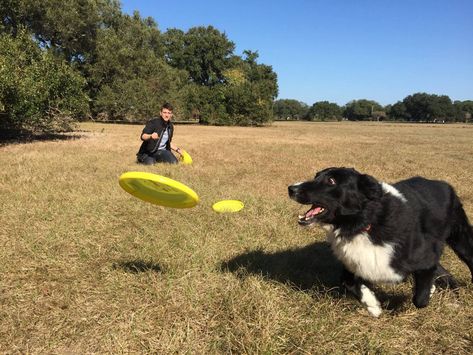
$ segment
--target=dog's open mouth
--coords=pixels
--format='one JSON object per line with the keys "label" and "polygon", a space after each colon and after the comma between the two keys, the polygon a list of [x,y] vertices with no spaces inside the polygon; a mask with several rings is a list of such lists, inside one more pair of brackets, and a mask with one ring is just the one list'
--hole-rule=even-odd
{"label": "dog's open mouth", "polygon": [[308,225],[313,223],[316,222],[316,218],[319,217],[325,213],[326,213],[326,209],[323,207],[319,205],[312,205],[312,206],[305,214],[301,215],[299,215],[299,218],[298,223],[302,225]]}

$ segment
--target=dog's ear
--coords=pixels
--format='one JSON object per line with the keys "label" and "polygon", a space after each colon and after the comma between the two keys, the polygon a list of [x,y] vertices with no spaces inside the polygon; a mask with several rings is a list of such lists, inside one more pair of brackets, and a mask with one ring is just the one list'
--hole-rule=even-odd
{"label": "dog's ear", "polygon": [[358,182],[358,187],[361,192],[369,199],[372,200],[376,200],[381,198],[382,196],[382,189],[380,183],[373,177],[369,175],[365,174],[361,175],[360,176]]}
{"label": "dog's ear", "polygon": [[314,179],[326,172],[330,171],[331,170],[335,168],[332,167],[328,167],[330,168],[326,168],[320,171],[316,172]]}

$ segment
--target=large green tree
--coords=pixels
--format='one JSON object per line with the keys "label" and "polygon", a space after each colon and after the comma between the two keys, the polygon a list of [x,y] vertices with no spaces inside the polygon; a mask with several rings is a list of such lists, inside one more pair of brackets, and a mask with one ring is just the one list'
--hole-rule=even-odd
{"label": "large green tree", "polygon": [[72,77],[79,73],[86,82],[81,94],[75,93],[76,97],[90,96],[89,105],[93,116],[112,119],[141,120],[158,113],[162,101],[173,101],[179,119],[197,117],[202,123],[221,124],[260,124],[272,120],[272,103],[277,95],[277,77],[270,66],[257,63],[258,52],[245,51],[242,57],[234,54],[235,45],[222,33],[211,26],[190,28],[186,33],[174,28],[162,34],[154,20],[150,18],[142,19],[137,11],[132,16],[121,13],[119,0],[47,0],[36,2],[29,0],[0,0],[0,32],[15,39],[21,28],[26,28],[38,50],[48,58],[71,69],[70,82],[78,82]]}
{"label": "large green tree", "polygon": [[133,16],[125,15],[118,15],[113,26],[98,31],[93,61],[85,66],[91,94],[93,100],[93,112],[101,117],[125,120],[143,120],[147,117],[157,114],[162,103],[167,100],[178,101],[179,92],[186,83],[186,72],[170,67],[163,59],[164,51],[160,34],[156,24],[150,19],[142,19],[137,12]]}
{"label": "large green tree", "polygon": [[278,92],[277,77],[271,66],[257,63],[258,52],[244,51],[244,58],[233,54],[234,44],[227,39],[225,35],[210,26],[206,28],[202,27],[190,29],[187,33],[174,29],[170,30],[164,35],[166,50],[165,59],[174,67],[185,71],[189,74],[188,83],[185,88],[184,103],[185,111],[188,116],[199,119],[200,123],[214,124],[250,125],[266,123],[272,119],[272,104]]}
{"label": "large green tree", "polygon": [[100,28],[109,26],[120,13],[120,4],[118,0],[44,0],[40,1],[22,0],[0,0],[0,14],[4,31],[7,31],[15,36],[20,26],[25,27],[33,33],[35,38],[43,48],[49,48],[57,54],[64,56],[69,62],[79,62],[87,61],[89,56],[93,53],[97,33]]}
{"label": "large green tree", "polygon": [[224,79],[223,73],[228,66],[228,62],[233,54],[235,47],[234,43],[228,40],[227,36],[211,26],[205,27],[193,27],[185,33],[181,30],[177,29],[170,29],[163,35],[166,48],[166,56],[167,63],[176,68],[186,70],[189,74],[190,80],[194,83],[206,86],[210,86],[222,83]]}

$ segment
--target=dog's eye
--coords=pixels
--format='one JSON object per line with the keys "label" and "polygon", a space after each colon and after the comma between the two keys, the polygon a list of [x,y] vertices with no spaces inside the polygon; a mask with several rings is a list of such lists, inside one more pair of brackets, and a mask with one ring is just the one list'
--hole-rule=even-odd
{"label": "dog's eye", "polygon": [[331,185],[336,185],[336,182],[334,178],[330,177],[328,180],[328,184]]}

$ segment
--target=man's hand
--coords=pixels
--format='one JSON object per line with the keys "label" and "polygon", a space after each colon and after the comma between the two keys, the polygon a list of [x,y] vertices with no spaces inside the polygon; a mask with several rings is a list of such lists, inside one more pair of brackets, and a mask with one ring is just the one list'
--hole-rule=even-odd
{"label": "man's hand", "polygon": [[156,132],[154,132],[151,134],[143,133],[142,135],[142,139],[146,141],[150,139],[152,139],[156,140],[160,137],[159,136]]}

